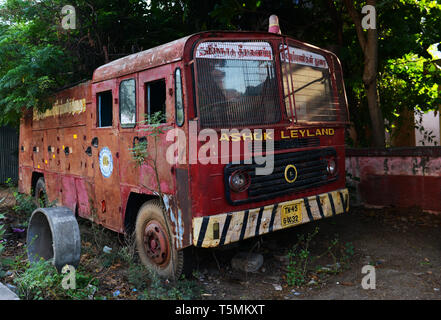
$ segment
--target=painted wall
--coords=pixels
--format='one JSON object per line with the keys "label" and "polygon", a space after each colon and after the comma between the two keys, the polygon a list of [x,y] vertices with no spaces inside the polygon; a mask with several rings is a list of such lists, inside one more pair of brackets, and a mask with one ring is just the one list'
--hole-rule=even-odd
{"label": "painted wall", "polygon": [[417,206],[427,212],[436,213],[441,213],[441,147],[414,147],[412,148],[368,149],[348,149],[346,155],[346,163],[347,183],[355,197],[355,202],[369,206],[380,206],[410,207]]}

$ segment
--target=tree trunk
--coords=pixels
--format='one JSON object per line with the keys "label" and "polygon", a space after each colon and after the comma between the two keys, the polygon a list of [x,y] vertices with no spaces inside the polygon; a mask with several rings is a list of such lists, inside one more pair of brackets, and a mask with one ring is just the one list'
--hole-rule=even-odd
{"label": "tree trunk", "polygon": [[108,52],[107,46],[104,45],[103,48],[104,57],[105,63],[106,64],[110,62]]}
{"label": "tree trunk", "polygon": [[[367,29],[367,37],[366,46],[364,50],[365,61],[364,62],[365,66],[363,76],[363,80],[366,90],[369,112],[373,129],[372,134],[374,146],[379,147],[385,147],[385,129],[383,116],[381,111],[378,97],[377,86],[378,56],[378,34],[377,29]],[[367,1],[368,4],[375,5],[375,0]]]}
{"label": "tree trunk", "polygon": [[[378,33],[376,28],[367,30],[367,37],[364,32],[361,23],[361,18],[354,6],[352,0],[345,0],[345,4],[349,14],[355,25],[358,39],[364,55],[364,64],[363,81],[366,91],[368,105],[372,128],[372,133],[373,143],[375,147],[385,147],[385,132],[384,119],[380,107],[377,91],[377,80],[378,58]],[[375,7],[376,3],[376,0],[367,0],[367,4]]]}
{"label": "tree trunk", "polygon": [[365,85],[367,96],[369,112],[373,129],[372,133],[373,143],[375,147],[385,147],[385,130],[384,121],[379,105],[378,101],[377,88],[377,84],[376,80]]}

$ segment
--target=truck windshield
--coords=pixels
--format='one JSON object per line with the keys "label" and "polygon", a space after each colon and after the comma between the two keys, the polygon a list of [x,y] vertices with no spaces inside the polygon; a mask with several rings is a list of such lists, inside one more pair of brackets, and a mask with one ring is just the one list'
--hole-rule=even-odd
{"label": "truck windshield", "polygon": [[281,118],[281,113],[274,59],[271,46],[265,42],[203,42],[196,49],[197,91],[199,114],[202,127],[208,128],[231,127],[253,125],[271,124],[279,122]]}
{"label": "truck windshield", "polygon": [[295,117],[297,121],[325,122],[338,121],[338,104],[334,99],[331,84],[331,80],[328,63],[325,57],[319,54],[300,49],[300,48],[281,46],[280,50],[281,59],[285,105],[288,116],[291,118],[292,114],[291,110],[295,111]]}

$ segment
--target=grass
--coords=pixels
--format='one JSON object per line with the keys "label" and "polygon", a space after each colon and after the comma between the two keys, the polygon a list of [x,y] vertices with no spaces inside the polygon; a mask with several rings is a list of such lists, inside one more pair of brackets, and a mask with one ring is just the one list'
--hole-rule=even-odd
{"label": "grass", "polygon": [[[312,283],[318,284],[317,280],[324,279],[327,274],[337,274],[344,270],[349,268],[350,261],[355,252],[353,244],[349,242],[341,244],[336,234],[333,240],[329,241],[324,251],[319,254],[313,254],[311,250],[311,246],[312,240],[318,235],[319,229],[317,226],[312,233],[298,235],[298,240],[288,252],[288,265],[286,269],[285,279],[288,285],[293,286],[301,286],[305,284],[310,280],[314,280]],[[320,265],[319,262],[325,260],[333,262],[324,266]]]}
{"label": "grass", "polygon": [[[126,237],[122,240],[114,233],[97,224],[84,220],[79,220],[82,240],[82,255],[80,264],[75,273],[76,289],[64,289],[62,283],[65,275],[58,273],[50,261],[41,260],[35,263],[29,263],[26,253],[26,245],[21,244],[20,240],[6,248],[0,242],[0,282],[16,285],[19,298],[33,300],[73,300],[146,299],[150,300],[179,299],[200,299],[202,291],[197,281],[182,278],[178,281],[172,282],[161,279],[141,264],[137,255],[133,236]],[[8,208],[10,218],[21,225],[26,226],[32,212],[36,207],[33,197],[17,193],[16,188],[12,188],[16,204],[13,208]],[[0,240],[5,233],[6,225],[1,224],[4,215],[0,215]],[[111,253],[104,253],[102,248],[106,245],[112,248]],[[3,258],[1,252],[8,249],[8,254],[13,258]],[[8,270],[9,276],[5,276]]]}
{"label": "grass", "polygon": [[[175,300],[200,299],[202,291],[199,284],[195,281],[182,278],[178,281],[172,282],[159,278],[155,273],[150,271],[140,263],[136,255],[131,255],[131,248],[127,246],[114,247],[111,253],[104,253],[100,255],[92,255],[100,249],[92,245],[84,248],[82,263],[76,271],[76,289],[63,289],[62,282],[65,275],[58,273],[50,261],[41,260],[32,264],[25,258],[25,252],[17,256],[8,266],[9,270],[14,274],[13,283],[17,288],[20,298],[34,300],[60,300],[115,299],[164,300],[171,299]],[[124,291],[124,295],[115,294]]]}
{"label": "grass", "polygon": [[27,265],[23,272],[18,272],[14,279],[14,283],[17,287],[20,299],[33,300],[76,300],[93,299],[93,296],[97,289],[98,283],[97,279],[91,275],[83,272],[80,267],[75,273],[75,288],[69,289],[64,289],[63,284],[63,278],[66,276],[58,273],[50,261],[46,261],[42,259],[40,261]]}

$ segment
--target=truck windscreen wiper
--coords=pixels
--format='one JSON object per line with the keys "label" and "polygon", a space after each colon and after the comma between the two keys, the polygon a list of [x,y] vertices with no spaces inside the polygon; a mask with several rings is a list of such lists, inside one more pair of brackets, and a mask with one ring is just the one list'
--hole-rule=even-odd
{"label": "truck windscreen wiper", "polygon": [[325,79],[325,76],[321,76],[323,77],[314,80],[297,89],[298,90],[294,90],[294,93],[296,93],[313,84],[314,83],[319,82]]}

